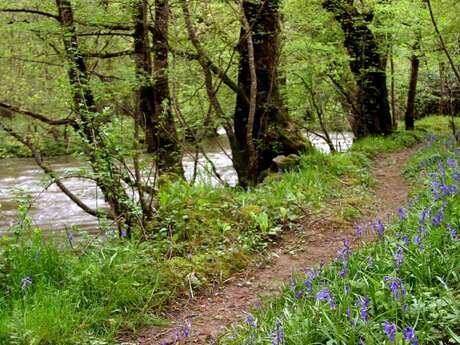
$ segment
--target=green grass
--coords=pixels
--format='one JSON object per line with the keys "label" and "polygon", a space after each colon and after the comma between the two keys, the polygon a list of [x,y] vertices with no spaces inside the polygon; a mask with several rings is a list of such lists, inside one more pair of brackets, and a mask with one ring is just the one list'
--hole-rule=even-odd
{"label": "green grass", "polygon": [[[459,153],[452,141],[441,140],[436,142],[431,141],[408,164],[407,173],[414,186],[414,197],[403,219],[394,220],[392,224],[387,225],[383,237],[368,245],[363,243],[361,249],[347,256],[347,262],[342,256],[321,271],[316,270],[311,290],[307,288],[310,273],[297,277],[293,284],[286,287],[281,297],[266,301],[264,308],[254,310],[251,321],[235,327],[217,343],[222,345],[251,344],[357,344],[361,341],[365,344],[415,344],[415,338],[404,340],[404,328],[413,327],[420,344],[451,344],[460,343],[460,241],[453,229],[460,235],[460,195],[458,191],[460,182]],[[390,288],[391,280],[385,277],[401,279],[405,292],[396,299]],[[384,321],[396,325],[395,342],[389,340],[383,329]],[[445,196],[439,186],[435,188],[440,194],[439,199],[433,191],[433,182],[455,187]],[[334,301],[318,300],[318,293],[327,288]],[[370,300],[366,310],[368,321],[362,314],[364,296]],[[402,262],[398,270],[396,258],[400,250],[403,254]],[[276,330],[284,335],[284,341],[276,341]],[[432,210],[425,220],[421,220],[421,215],[428,209]],[[439,163],[447,170],[444,178]],[[346,276],[341,274],[347,266]]]}
{"label": "green grass", "polygon": [[[39,231],[26,222],[18,231],[21,236],[2,240],[0,251],[0,288],[6,292],[0,299],[0,343],[17,344],[110,344],[121,329],[134,330],[141,325],[166,323],[159,315],[170,301],[205,288],[228,277],[233,272],[241,270],[275,243],[284,231],[295,228],[306,212],[313,215],[322,211],[332,199],[340,201],[335,221],[343,222],[355,219],[370,202],[373,180],[369,173],[370,158],[378,153],[396,150],[414,144],[423,137],[424,130],[415,135],[402,132],[386,138],[370,138],[355,144],[350,152],[328,156],[317,152],[303,157],[298,167],[282,175],[270,175],[262,185],[248,191],[228,187],[216,189],[204,185],[192,186],[179,182],[164,185],[160,191],[157,217],[152,224],[151,240],[146,242],[108,240],[99,242],[89,238],[76,241],[74,250],[62,241],[45,240]],[[32,277],[32,284],[25,289],[20,286],[24,277]],[[432,121],[438,123],[440,119],[426,119],[421,123],[429,127]]]}

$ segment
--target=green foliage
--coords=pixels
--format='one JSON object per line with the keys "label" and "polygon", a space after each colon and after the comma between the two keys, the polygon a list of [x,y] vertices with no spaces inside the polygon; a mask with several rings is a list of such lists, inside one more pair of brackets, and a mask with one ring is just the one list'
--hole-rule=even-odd
{"label": "green foliage", "polygon": [[457,343],[460,321],[460,237],[460,198],[459,189],[460,177],[458,151],[454,140],[432,140],[415,156],[408,166],[409,175],[417,178],[413,198],[408,209],[399,211],[400,217],[378,231],[376,224],[364,229],[364,236],[371,234],[376,240],[368,244],[362,241],[361,248],[354,252],[345,244],[336,260],[327,267],[313,270],[297,277],[279,298],[267,301],[264,307],[255,310],[246,324],[239,325],[219,340],[218,344],[357,344],[361,341],[366,344],[394,344],[384,332],[384,321],[395,325],[395,339],[397,344],[416,344],[415,339],[403,334],[408,327],[413,328],[420,344]]}

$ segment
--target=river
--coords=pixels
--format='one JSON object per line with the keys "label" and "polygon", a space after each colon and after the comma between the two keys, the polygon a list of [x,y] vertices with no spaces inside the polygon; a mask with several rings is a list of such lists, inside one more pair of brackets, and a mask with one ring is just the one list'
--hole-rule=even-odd
{"label": "river", "polygon": [[[17,221],[18,209],[18,198],[22,195],[29,195],[34,201],[29,211],[29,215],[35,225],[46,230],[58,230],[74,226],[89,230],[98,228],[98,219],[85,213],[54,185],[45,188],[43,172],[36,165],[33,159],[26,158],[0,159],[0,233],[6,231]],[[225,136],[222,135],[207,142],[205,146],[208,158],[211,159],[222,179],[229,184],[234,186],[237,182],[237,178],[231,162],[229,146]],[[105,205],[100,193],[92,181],[75,178],[65,179],[66,186],[92,208],[100,207]],[[49,162],[55,170],[61,172],[80,168],[84,165],[72,156],[53,158]],[[353,137],[351,133],[329,133],[338,151],[345,151],[352,145]],[[207,172],[209,166],[203,156],[199,156],[198,173],[197,181],[218,185],[218,181]],[[194,159],[193,154],[185,154],[183,161],[186,176],[189,180],[193,174],[194,166]],[[320,151],[329,152],[329,148],[323,140],[314,134],[308,134],[309,139]]]}

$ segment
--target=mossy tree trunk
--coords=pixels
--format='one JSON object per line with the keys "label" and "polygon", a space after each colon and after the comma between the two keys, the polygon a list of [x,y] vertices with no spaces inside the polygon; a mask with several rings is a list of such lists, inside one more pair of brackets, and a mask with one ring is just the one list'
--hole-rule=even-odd
{"label": "mossy tree trunk", "polygon": [[238,175],[240,185],[245,187],[257,184],[263,176],[263,172],[273,165],[273,158],[279,155],[297,154],[308,148],[307,142],[302,136],[300,130],[290,121],[287,110],[280,94],[278,69],[280,53],[280,27],[279,0],[255,1],[246,0],[242,2],[243,17],[238,50],[240,54],[238,76],[238,87],[244,91],[237,94],[236,106],[234,114],[234,128],[237,145],[233,152],[234,165]]}

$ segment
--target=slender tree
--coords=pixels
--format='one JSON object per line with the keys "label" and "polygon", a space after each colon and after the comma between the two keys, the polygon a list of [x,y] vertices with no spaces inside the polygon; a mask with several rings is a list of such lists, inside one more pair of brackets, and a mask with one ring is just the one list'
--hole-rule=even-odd
{"label": "slender tree", "polygon": [[406,111],[405,114],[405,126],[406,130],[414,130],[415,116],[414,117],[415,110],[415,103],[419,71],[420,61],[419,57],[420,35],[417,35],[416,40],[414,44],[411,59],[411,69],[408,94]]}

